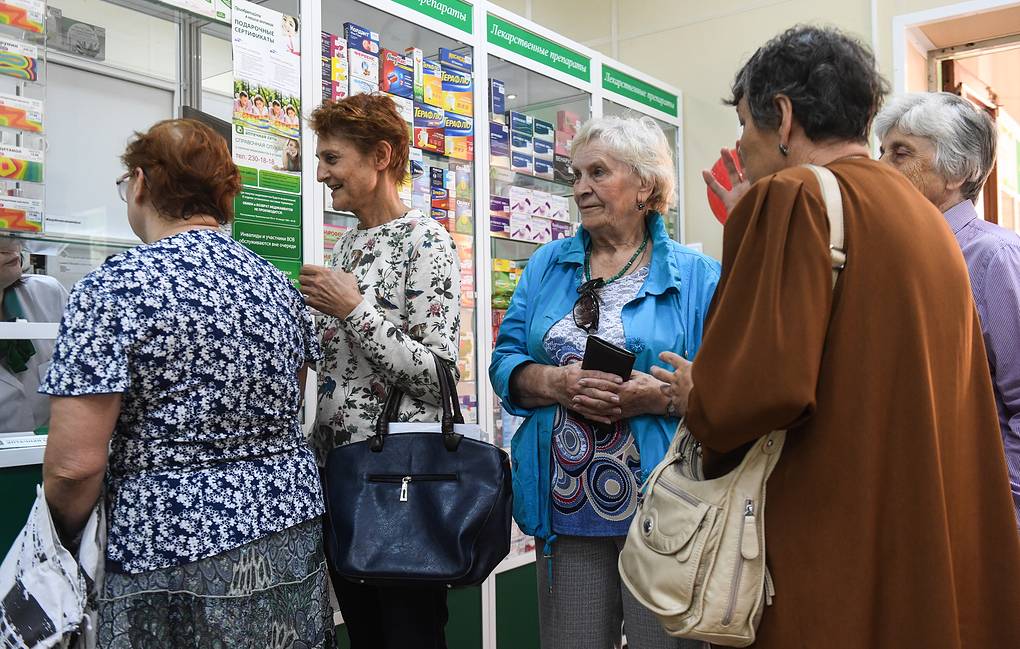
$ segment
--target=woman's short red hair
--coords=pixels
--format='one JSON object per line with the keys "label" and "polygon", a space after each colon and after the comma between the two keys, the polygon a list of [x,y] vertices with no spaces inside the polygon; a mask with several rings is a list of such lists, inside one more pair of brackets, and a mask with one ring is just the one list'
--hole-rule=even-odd
{"label": "woman's short red hair", "polygon": [[233,218],[233,202],[241,187],[240,176],[223,137],[201,122],[189,119],[174,119],[158,122],[145,133],[136,133],[121,158],[129,172],[139,167],[143,170],[150,200],[159,213],[168,218],[187,219],[196,214],[207,214],[215,217],[220,224],[228,224]]}
{"label": "woman's short red hair", "polygon": [[326,101],[311,113],[310,125],[319,137],[331,137],[347,139],[364,154],[372,153],[380,142],[386,142],[391,146],[392,152],[388,170],[392,179],[399,184],[405,180],[409,155],[410,138],[408,123],[399,115],[395,102],[384,94],[359,94],[334,101]]}

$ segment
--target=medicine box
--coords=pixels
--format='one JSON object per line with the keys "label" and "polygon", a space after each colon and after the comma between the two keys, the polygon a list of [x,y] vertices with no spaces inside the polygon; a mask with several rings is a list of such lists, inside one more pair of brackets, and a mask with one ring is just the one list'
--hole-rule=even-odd
{"label": "medicine box", "polygon": [[489,130],[490,138],[490,166],[508,168],[510,167],[510,146],[509,133],[505,125],[495,122],[490,122]]}
{"label": "medicine box", "polygon": [[380,50],[380,41],[379,34],[350,22],[343,24],[344,30],[344,37],[347,41],[349,49],[356,50],[378,57]]}
{"label": "medicine box", "polygon": [[550,195],[550,202],[551,208],[549,216],[552,219],[558,221],[569,222],[570,218],[569,203],[570,199],[565,196]]}
{"label": "medicine box", "polygon": [[550,196],[547,192],[536,190],[532,190],[532,208],[531,215],[538,217],[548,217],[551,209]]}
{"label": "medicine box", "polygon": [[551,237],[553,241],[572,237],[570,224],[557,221],[553,221],[551,224]]}
{"label": "medicine box", "polygon": [[441,154],[445,153],[445,114],[440,108],[414,102],[413,109],[414,113],[413,130],[413,146],[420,149]]}
{"label": "medicine box", "polygon": [[552,222],[545,218],[532,217],[531,222],[531,240],[537,243],[549,243],[552,239]]}
{"label": "medicine box", "polygon": [[442,89],[444,100],[443,108],[446,112],[468,117],[473,116],[473,80],[471,74],[448,66],[442,66]]}
{"label": "medicine box", "polygon": [[511,152],[511,170],[517,172],[528,174],[533,174],[533,156],[522,153]]}
{"label": "medicine box", "polygon": [[430,59],[423,59],[422,66],[423,103],[442,109],[445,104],[445,99],[443,91],[442,76],[442,69],[439,63]]}
{"label": "medicine box", "polygon": [[364,79],[356,78],[349,78],[349,95],[368,94],[372,94],[378,92],[378,84]]}
{"label": "medicine box", "polygon": [[572,183],[574,179],[571,160],[570,156],[554,155],[554,180],[563,183]]}
{"label": "medicine box", "polygon": [[489,83],[489,117],[490,121],[505,124],[505,112],[506,108],[505,85],[502,80],[491,79]]}
{"label": "medicine box", "polygon": [[379,80],[379,58],[359,50],[348,49],[349,61],[349,74],[352,79],[361,79],[372,83],[378,86]]}
{"label": "medicine box", "polygon": [[555,132],[552,123],[537,119],[533,119],[533,128],[534,138],[537,140],[543,140],[550,143],[554,142],[555,136]]}
{"label": "medicine box", "polygon": [[556,131],[555,144],[555,154],[567,156],[571,155],[571,149],[573,140],[573,136],[564,131]]}
{"label": "medicine box", "polygon": [[536,159],[542,159],[550,162],[550,168],[554,160],[554,146],[551,142],[535,138],[533,141],[533,152]]}
{"label": "medicine box", "polygon": [[552,160],[535,157],[533,161],[533,174],[537,177],[544,179],[551,180],[555,180],[554,164]]}
{"label": "medicine box", "polygon": [[444,66],[454,68],[469,73],[473,72],[473,59],[471,54],[462,54],[448,48],[440,48],[439,49],[439,63]]}
{"label": "medicine box", "polygon": [[532,215],[534,207],[534,194],[532,190],[526,188],[511,186],[509,189],[509,195],[510,213]]}
{"label": "medicine box", "polygon": [[533,137],[533,118],[523,113],[515,111],[509,111],[507,114],[507,121],[511,131],[525,135],[529,137]]}
{"label": "medicine box", "polygon": [[412,99],[414,90],[414,69],[411,59],[391,50],[382,50],[380,57],[381,65],[380,89],[384,92],[403,98]]}
{"label": "medicine box", "polygon": [[533,141],[531,137],[515,132],[511,132],[510,136],[511,148],[511,152],[522,153],[530,156],[534,154],[533,145]]}
{"label": "medicine box", "polygon": [[575,136],[581,125],[580,117],[576,114],[570,111],[561,110],[557,112],[557,117],[556,130],[567,132],[570,136]]}
{"label": "medicine box", "polygon": [[511,213],[509,222],[510,228],[510,238],[523,241],[533,241],[532,218],[528,215]]}
{"label": "medicine box", "polygon": [[469,117],[464,117],[446,112],[445,119],[445,155],[452,158],[469,161],[473,159],[474,149],[473,120]]}

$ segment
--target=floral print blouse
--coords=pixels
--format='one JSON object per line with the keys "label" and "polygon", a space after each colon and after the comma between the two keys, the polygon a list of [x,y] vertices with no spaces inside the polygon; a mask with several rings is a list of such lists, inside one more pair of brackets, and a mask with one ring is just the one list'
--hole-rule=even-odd
{"label": "floral print blouse", "polygon": [[324,509],[317,467],[299,424],[300,392],[296,374],[303,365],[317,361],[321,355],[311,316],[301,296],[281,272],[229,237],[215,230],[192,230],[143,245],[111,258],[74,286],[62,321],[51,366],[39,391],[54,396],[123,393],[121,411],[113,433],[106,482],[109,519],[107,565],[114,572],[139,573],[193,562],[222,553],[319,516]]}
{"label": "floral print blouse", "polygon": [[460,320],[460,298],[459,265],[454,243],[448,232],[437,222],[414,209],[402,217],[373,228],[348,230],[336,241],[330,264],[353,274],[365,299],[343,320],[324,315],[319,321],[324,357],[318,368],[318,415],[312,441],[321,465],[334,446],[365,439],[372,434],[389,386],[397,384],[406,394],[399,412],[399,421],[438,421],[440,392],[432,353],[456,366]]}

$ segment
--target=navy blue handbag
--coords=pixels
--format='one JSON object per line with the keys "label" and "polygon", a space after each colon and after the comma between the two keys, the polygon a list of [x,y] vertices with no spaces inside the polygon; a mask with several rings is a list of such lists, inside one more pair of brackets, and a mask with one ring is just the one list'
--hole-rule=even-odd
{"label": "navy blue handbag", "polygon": [[454,433],[454,423],[463,423],[450,368],[435,358],[442,396],[441,432],[388,433],[388,424],[395,420],[403,394],[396,386],[390,389],[374,435],[367,440],[334,448],[328,455],[325,475],[330,557],[338,574],[357,583],[465,586],[480,584],[509,552],[512,504],[512,493],[509,457],[501,448]]}

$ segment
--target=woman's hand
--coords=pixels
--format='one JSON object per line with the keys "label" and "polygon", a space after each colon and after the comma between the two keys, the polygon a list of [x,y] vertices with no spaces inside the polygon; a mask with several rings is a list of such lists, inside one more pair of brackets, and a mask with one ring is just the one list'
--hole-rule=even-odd
{"label": "woman's hand", "polygon": [[621,415],[613,421],[647,414],[662,415],[666,409],[668,398],[663,390],[666,384],[651,375],[635,370],[628,381],[621,384],[618,392]]}
{"label": "woman's hand", "polygon": [[299,274],[300,290],[306,297],[305,301],[308,306],[322,313],[344,320],[362,301],[363,297],[354,276],[342,270],[313,265],[303,265]]}
{"label": "woman's hand", "polygon": [[692,373],[692,363],[672,352],[661,352],[659,358],[676,368],[673,373],[654,365],[651,370],[654,377],[662,381],[661,390],[669,401],[667,413],[672,416],[681,417],[686,416],[688,405],[689,395],[693,386]]}
{"label": "woman's hand", "polygon": [[715,177],[710,170],[702,170],[703,178],[708,188],[723,202],[727,217],[739,201],[747,192],[750,188],[750,184],[742,172],[738,170],[734,157],[739,156],[739,141],[736,148],[732,150],[725,148],[721,150],[721,157],[729,177],[731,189],[727,190]]}
{"label": "woman's hand", "polygon": [[621,418],[622,414],[619,392],[623,381],[616,375],[593,370],[582,370],[580,361],[566,366],[558,367],[551,386],[556,399],[563,407],[577,413],[594,422],[609,424]]}

